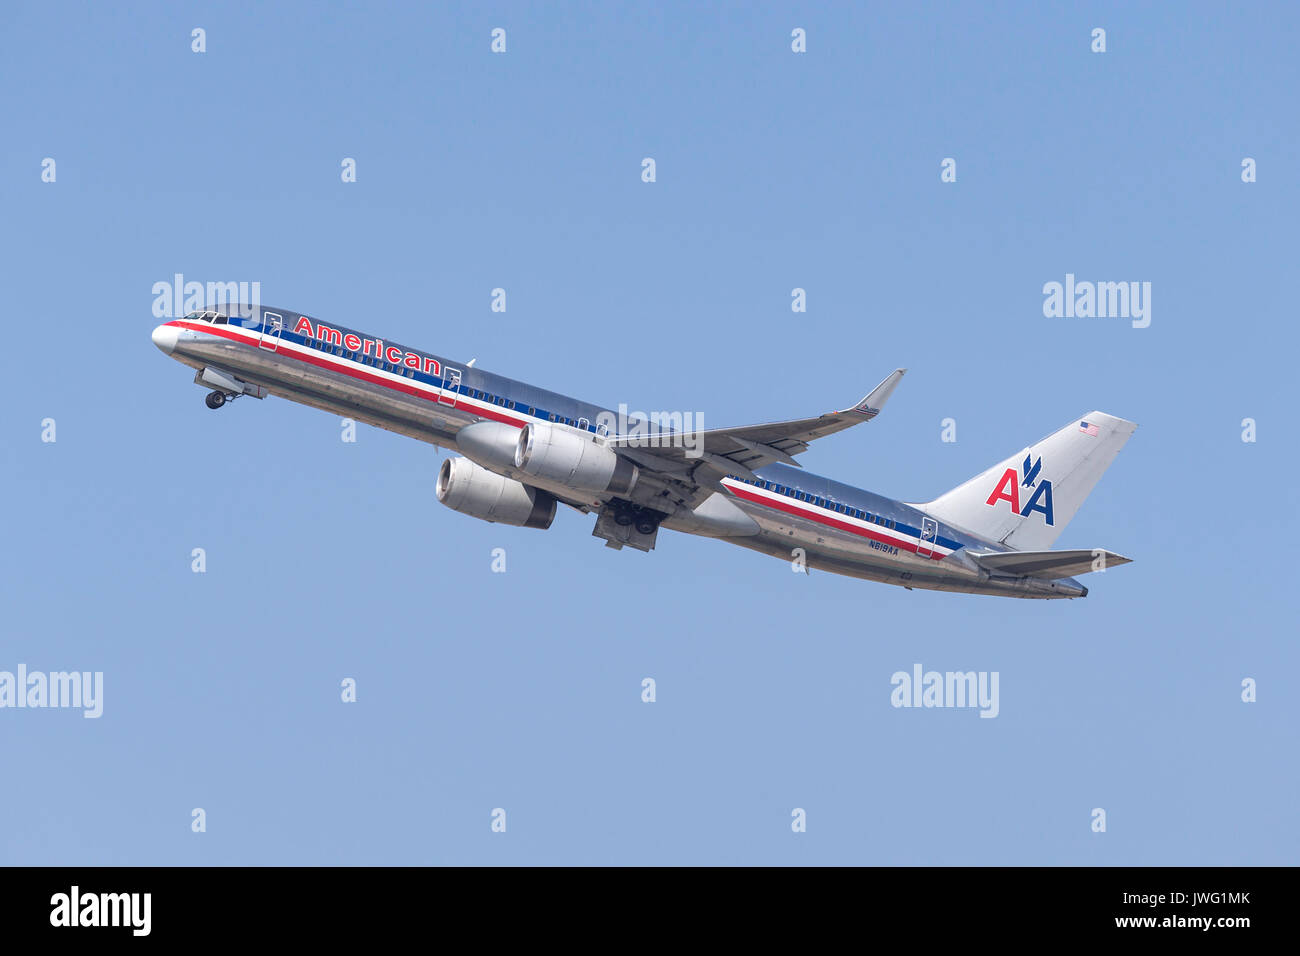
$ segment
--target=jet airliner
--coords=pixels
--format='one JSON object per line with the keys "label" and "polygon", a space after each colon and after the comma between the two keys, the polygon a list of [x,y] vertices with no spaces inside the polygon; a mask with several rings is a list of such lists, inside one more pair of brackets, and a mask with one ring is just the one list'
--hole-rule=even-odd
{"label": "jet airliner", "polygon": [[155,327],[151,339],[162,352],[195,369],[195,383],[207,388],[206,405],[214,410],[239,397],[282,397],[460,452],[442,463],[436,482],[437,500],[461,514],[517,527],[549,529],[561,504],[596,517],[593,534],[609,547],[653,551],[660,527],[724,540],[814,569],[911,588],[1043,599],[1085,597],[1089,591],[1072,576],[1130,562],[1106,549],[1049,550],[1137,425],[1094,410],[928,503],[905,503],[803,471],[796,459],[812,441],[876,418],[906,371],[897,368],[861,401],[846,409],[803,419],[730,428],[677,431],[639,420],[620,432],[616,412],[441,357],[284,309],[241,304],[195,312]]}

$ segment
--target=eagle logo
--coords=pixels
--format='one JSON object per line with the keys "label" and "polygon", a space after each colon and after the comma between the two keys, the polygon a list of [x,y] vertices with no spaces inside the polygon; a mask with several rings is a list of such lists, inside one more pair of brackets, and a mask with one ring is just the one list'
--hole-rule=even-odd
{"label": "eagle logo", "polygon": [[1041,470],[1041,456],[1031,464],[1032,455],[1027,455],[1024,461],[1023,466],[1024,477],[1022,481],[1022,485],[1028,488],[1032,488]]}

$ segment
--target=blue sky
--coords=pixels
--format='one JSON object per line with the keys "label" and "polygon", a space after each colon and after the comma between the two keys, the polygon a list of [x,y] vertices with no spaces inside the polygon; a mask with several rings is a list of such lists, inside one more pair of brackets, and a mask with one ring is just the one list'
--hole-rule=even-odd
{"label": "blue sky", "polygon": [[[14,864],[1292,864],[1297,863],[1295,638],[1289,552],[1296,530],[1294,423],[1297,13],[1291,4],[871,5],[212,4],[144,4],[129,17],[104,5],[6,5],[1,12],[0,249],[8,303],[3,369],[7,499],[0,669],[103,671],[105,713],[0,709],[0,862]],[[853,403],[897,365],[912,369],[878,420],[812,447],[804,467],[898,498],[927,500],[1094,407],[1141,426],[1056,546],[1115,549],[1136,563],[1090,578],[1086,601],[1034,603],[899,589],[815,573],[714,541],[664,533],[653,555],[603,549],[588,518],[564,511],[548,532],[498,527],[447,511],[434,498],[437,450],[370,427],[346,445],[335,417],[276,399],[208,412],[188,373],[151,345],[153,285],[178,273],[200,281],[260,281],[263,300],[610,406],[700,411],[710,427],[798,417]],[[891,708],[890,675],[913,667],[1000,673],[1001,714]],[[1152,323],[1044,317],[1042,286],[1065,278],[1152,282]],[[492,28],[507,30],[507,53],[489,52]],[[791,313],[792,288],[807,289],[807,313]],[[507,289],[506,313],[489,311],[492,288]],[[357,160],[357,183],[340,182],[342,158]],[[342,678],[357,680],[357,703],[340,702]],[[1093,27],[1107,30],[1107,52],[1089,51]],[[491,573],[492,548],[506,549],[507,573]],[[807,30],[807,53],[790,52],[793,28]],[[957,160],[957,182],[940,183],[943,158]],[[1242,158],[1256,159],[1258,182],[1241,182]],[[207,53],[191,53],[192,28],[206,30]],[[1258,702],[1241,702],[1242,679],[1257,680]],[[207,573],[191,573],[193,548],[206,549]],[[657,182],[641,182],[642,158],[656,159]],[[642,678],[656,679],[657,702],[641,702]],[[807,833],[791,832],[794,807],[807,810]],[[956,419],[957,442],[940,441],[942,419]],[[1242,419],[1257,420],[1258,441],[1242,442]]]}

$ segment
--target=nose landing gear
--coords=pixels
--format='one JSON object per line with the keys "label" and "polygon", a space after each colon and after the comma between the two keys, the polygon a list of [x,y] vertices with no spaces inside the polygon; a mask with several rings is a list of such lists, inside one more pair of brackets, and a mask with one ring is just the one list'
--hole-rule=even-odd
{"label": "nose landing gear", "polygon": [[210,390],[205,397],[205,403],[208,408],[215,410],[244,395],[250,395],[263,400],[269,393],[265,387],[241,380],[229,373],[208,367],[196,372],[194,382]]}

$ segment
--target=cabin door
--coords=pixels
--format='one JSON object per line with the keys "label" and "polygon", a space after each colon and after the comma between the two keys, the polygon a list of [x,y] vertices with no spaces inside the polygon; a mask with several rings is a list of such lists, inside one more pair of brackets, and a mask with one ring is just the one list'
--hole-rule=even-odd
{"label": "cabin door", "polygon": [[461,379],[461,370],[444,366],[443,373],[444,385],[438,396],[438,403],[455,407]]}
{"label": "cabin door", "polygon": [[283,329],[283,315],[269,312],[263,312],[263,331],[258,346],[268,351],[277,352],[280,339]]}
{"label": "cabin door", "polygon": [[937,538],[937,520],[927,517],[923,518],[917,548],[917,555],[924,557],[930,557]]}

